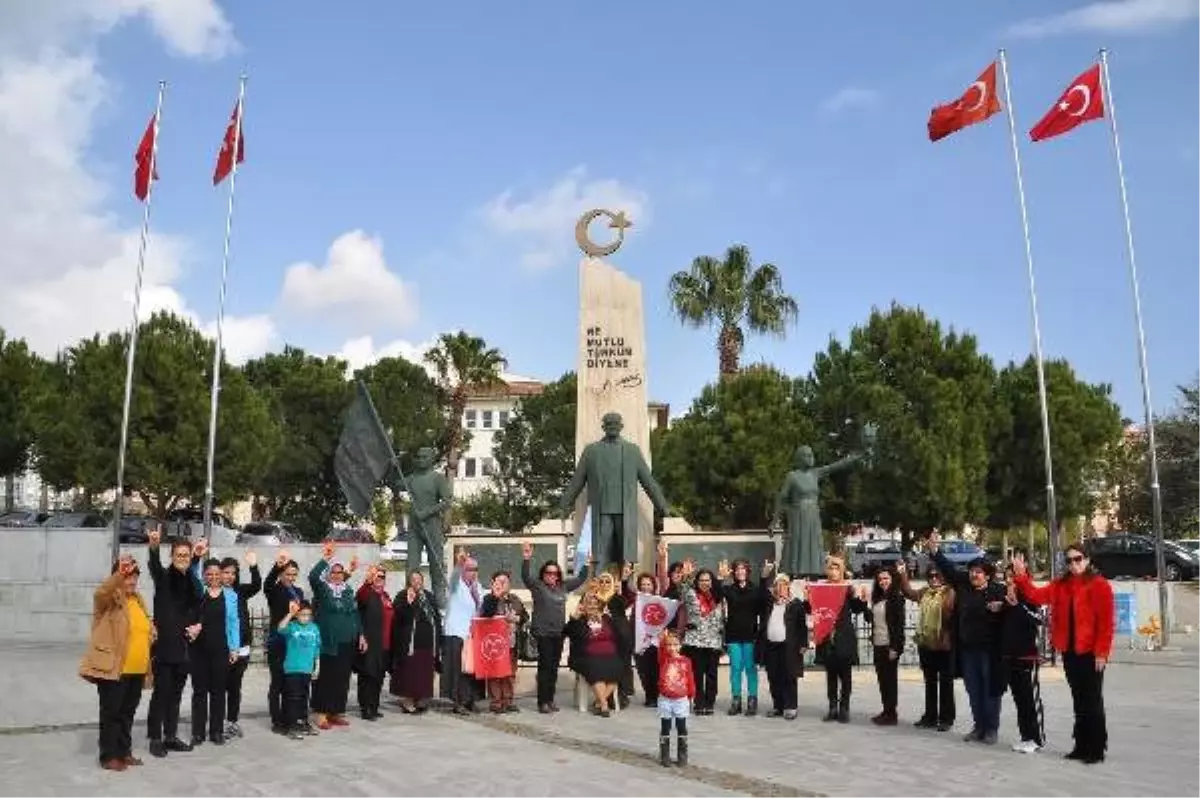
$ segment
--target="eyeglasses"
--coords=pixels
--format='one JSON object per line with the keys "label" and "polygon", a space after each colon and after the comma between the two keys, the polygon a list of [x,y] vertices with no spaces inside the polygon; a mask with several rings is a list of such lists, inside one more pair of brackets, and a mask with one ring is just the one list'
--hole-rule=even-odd
{"label": "eyeglasses", "polygon": [[1077,555],[1071,555],[1066,557],[1067,562],[1074,564],[1078,564],[1083,562],[1085,558],[1081,555],[1075,554]]}

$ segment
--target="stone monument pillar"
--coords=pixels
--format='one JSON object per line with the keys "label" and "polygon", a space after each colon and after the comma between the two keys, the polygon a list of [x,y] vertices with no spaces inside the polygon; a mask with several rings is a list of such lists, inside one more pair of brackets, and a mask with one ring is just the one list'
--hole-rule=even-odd
{"label": "stone monument pillar", "polygon": [[[601,418],[608,412],[620,413],[624,422],[622,437],[640,447],[647,464],[651,464],[644,319],[641,284],[602,259],[616,251],[623,242],[625,230],[633,225],[623,213],[597,209],[586,212],[580,219],[576,229],[576,241],[585,255],[579,266],[580,298],[580,323],[577,380],[576,457],[580,456],[584,447],[602,437]],[[652,504],[639,487],[638,563],[640,568],[653,572],[655,552]],[[608,227],[617,232],[612,243],[600,245],[589,239],[589,225],[601,216],[609,220]],[[577,540],[587,511],[586,492],[577,501],[574,516],[574,530]]]}

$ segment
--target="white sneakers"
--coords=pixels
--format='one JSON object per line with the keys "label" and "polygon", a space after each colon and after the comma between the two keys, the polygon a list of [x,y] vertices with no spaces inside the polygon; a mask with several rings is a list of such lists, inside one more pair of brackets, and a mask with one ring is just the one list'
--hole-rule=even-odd
{"label": "white sneakers", "polygon": [[1041,750],[1041,746],[1036,742],[1031,740],[1022,740],[1012,745],[1011,747],[1014,752],[1023,753],[1034,753]]}

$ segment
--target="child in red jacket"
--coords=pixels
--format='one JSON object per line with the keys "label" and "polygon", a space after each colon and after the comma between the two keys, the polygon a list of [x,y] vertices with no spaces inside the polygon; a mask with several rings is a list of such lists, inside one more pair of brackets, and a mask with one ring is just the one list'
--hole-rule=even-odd
{"label": "child in red jacket", "polygon": [[684,768],[688,763],[688,741],[687,722],[691,709],[691,702],[696,696],[696,687],[690,659],[683,655],[681,639],[676,632],[669,630],[663,633],[659,647],[658,713],[661,725],[660,734],[660,764],[665,767],[670,766],[670,735],[673,720],[677,738],[677,765]]}

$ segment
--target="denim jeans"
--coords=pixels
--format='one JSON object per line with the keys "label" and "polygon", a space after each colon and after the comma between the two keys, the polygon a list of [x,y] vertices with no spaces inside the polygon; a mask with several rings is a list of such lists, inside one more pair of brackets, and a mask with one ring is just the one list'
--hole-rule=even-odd
{"label": "denim jeans", "polygon": [[992,683],[994,662],[991,652],[985,649],[965,649],[960,652],[960,659],[964,684],[967,692],[975,730],[982,734],[998,732],[1001,708],[1001,695],[993,695]]}

